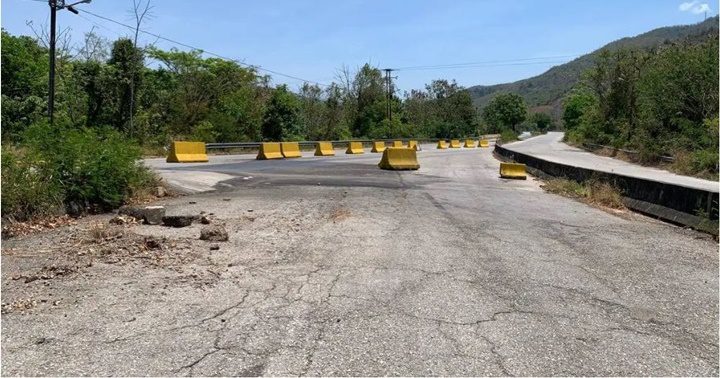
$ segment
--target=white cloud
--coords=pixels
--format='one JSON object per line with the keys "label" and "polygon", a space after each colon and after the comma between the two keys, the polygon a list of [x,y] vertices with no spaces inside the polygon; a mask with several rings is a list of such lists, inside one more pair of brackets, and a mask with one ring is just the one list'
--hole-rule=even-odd
{"label": "white cloud", "polygon": [[692,0],[694,1],[684,2],[679,5],[679,10],[685,12],[690,12],[694,14],[701,14],[705,12],[710,12],[711,10],[710,6],[706,3],[702,3],[696,0]]}

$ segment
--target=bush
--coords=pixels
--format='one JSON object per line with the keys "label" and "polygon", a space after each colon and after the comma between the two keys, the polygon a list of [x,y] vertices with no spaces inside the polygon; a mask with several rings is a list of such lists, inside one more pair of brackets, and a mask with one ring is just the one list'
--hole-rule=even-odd
{"label": "bush", "polygon": [[503,143],[506,143],[518,140],[517,136],[518,136],[514,131],[510,130],[503,130],[500,135],[500,138]]}
{"label": "bush", "polygon": [[[140,148],[127,141],[119,132],[109,129],[74,129],[59,127],[50,127],[46,123],[32,125],[24,134],[24,155],[3,150],[3,204],[2,217],[26,218],[41,215],[51,210],[56,203],[62,203],[70,214],[76,214],[88,211],[105,211],[118,206],[156,184],[153,174],[138,162],[141,156]],[[6,191],[9,186],[15,192],[6,202]],[[34,201],[31,196],[39,196]]]}
{"label": "bush", "polygon": [[13,219],[21,221],[31,217],[56,215],[62,212],[62,195],[57,181],[50,173],[45,163],[35,154],[13,149],[9,146],[3,146],[2,151],[2,171],[1,182],[2,188],[1,205],[3,218],[7,216]]}

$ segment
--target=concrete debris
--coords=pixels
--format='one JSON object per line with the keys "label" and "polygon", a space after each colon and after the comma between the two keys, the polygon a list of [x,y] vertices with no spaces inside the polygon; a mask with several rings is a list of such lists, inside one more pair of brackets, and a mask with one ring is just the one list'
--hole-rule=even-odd
{"label": "concrete debris", "polygon": [[190,226],[195,218],[195,216],[189,215],[175,215],[171,216],[162,216],[162,222],[165,226],[174,227],[185,227]]}
{"label": "concrete debris", "polygon": [[118,215],[126,215],[143,221],[144,223],[153,225],[160,224],[163,220],[165,213],[165,206],[146,206],[142,207],[134,206],[122,206],[118,211]]}

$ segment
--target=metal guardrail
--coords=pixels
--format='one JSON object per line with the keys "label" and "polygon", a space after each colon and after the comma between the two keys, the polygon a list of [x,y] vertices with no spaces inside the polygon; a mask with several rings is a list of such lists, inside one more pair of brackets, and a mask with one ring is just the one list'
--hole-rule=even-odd
{"label": "metal guardrail", "polygon": [[[335,146],[347,146],[349,142],[360,142],[364,144],[370,144],[374,141],[379,141],[390,142],[400,140],[406,143],[410,140],[418,141],[418,143],[436,143],[440,138],[397,138],[395,139],[376,139],[372,140],[368,139],[339,140],[333,141],[329,141]],[[206,143],[206,149],[227,149],[231,148],[248,149],[258,149],[263,142],[231,142],[227,143]],[[500,134],[489,134],[471,138],[452,138],[461,140],[470,139],[479,139],[483,138],[491,141],[499,138]],[[298,144],[302,147],[315,147],[319,141],[299,141]]]}

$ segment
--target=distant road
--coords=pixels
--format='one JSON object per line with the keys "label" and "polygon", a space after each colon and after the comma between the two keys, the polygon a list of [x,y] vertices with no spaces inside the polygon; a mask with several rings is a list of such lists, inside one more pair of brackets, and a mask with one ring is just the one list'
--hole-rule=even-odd
{"label": "distant road", "polygon": [[503,147],[514,152],[528,154],[549,161],[582,168],[640,178],[692,188],[715,192],[720,191],[718,182],[680,175],[659,169],[637,165],[617,159],[597,155],[568,145],[562,142],[564,132],[549,132],[549,133],[522,141],[504,144]]}

